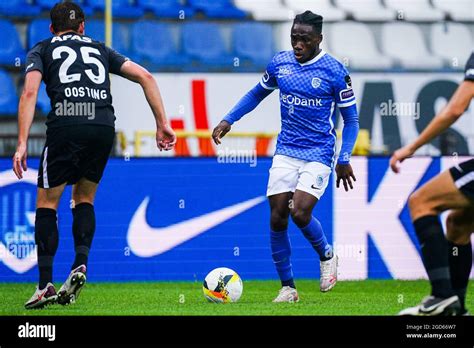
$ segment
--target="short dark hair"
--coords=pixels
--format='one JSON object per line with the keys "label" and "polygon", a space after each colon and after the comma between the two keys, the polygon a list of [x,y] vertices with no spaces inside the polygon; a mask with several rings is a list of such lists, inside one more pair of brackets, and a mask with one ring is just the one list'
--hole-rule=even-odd
{"label": "short dark hair", "polygon": [[72,2],[65,1],[65,2],[57,2],[50,12],[50,16],[53,29],[55,33],[61,32],[69,30],[76,31],[78,30],[81,23],[85,21],[85,16],[83,11],[80,6]]}
{"label": "short dark hair", "polygon": [[293,24],[302,24],[311,25],[316,33],[321,34],[322,32],[323,17],[308,10],[303,13],[296,15],[294,19]]}

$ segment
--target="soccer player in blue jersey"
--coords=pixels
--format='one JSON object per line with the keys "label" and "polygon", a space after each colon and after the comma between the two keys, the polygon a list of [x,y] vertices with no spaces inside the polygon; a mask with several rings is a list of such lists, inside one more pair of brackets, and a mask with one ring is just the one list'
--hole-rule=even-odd
{"label": "soccer player in blue jersey", "polygon": [[344,66],[334,58],[319,48],[322,38],[322,26],[323,18],[319,15],[307,11],[296,16],[291,31],[291,40],[293,51],[280,52],[274,56],[260,82],[242,98],[215,128],[212,135],[215,143],[220,145],[220,139],[230,131],[232,124],[251,111],[275,89],[280,89],[281,119],[281,128],[271,169],[267,191],[271,210],[270,224],[272,257],[281,281],[282,287],[274,302],[297,302],[298,298],[290,260],[291,248],[287,231],[289,215],[318,254],[320,259],[320,290],[324,292],[331,290],[335,286],[337,279],[337,257],[333,252],[332,246],[328,243],[320,223],[312,214],[313,209],[327,187],[332,169],[335,163],[335,153],[336,135],[334,127],[335,106],[338,106],[344,121],[341,150],[336,164],[337,188],[342,180],[346,192],[353,187],[352,180],[356,180],[349,161],[358,132],[359,126],[355,99],[349,74]]}

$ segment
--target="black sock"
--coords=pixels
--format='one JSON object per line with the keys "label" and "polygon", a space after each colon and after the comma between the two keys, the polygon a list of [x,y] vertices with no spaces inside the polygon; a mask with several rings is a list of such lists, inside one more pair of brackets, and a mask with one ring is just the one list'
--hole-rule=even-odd
{"label": "black sock", "polygon": [[438,297],[446,298],[454,295],[451,283],[449,268],[448,243],[444,235],[438,216],[424,216],[413,222],[417,236],[420,243],[423,258],[423,262],[429,278],[432,288],[432,295]]}
{"label": "black sock", "polygon": [[449,262],[451,281],[453,289],[456,295],[460,298],[461,304],[463,309],[465,309],[465,301],[466,293],[472,266],[472,247],[471,243],[464,245],[459,245],[449,242]]}
{"label": "black sock", "polygon": [[35,226],[35,241],[37,246],[37,250],[39,274],[39,288],[43,289],[48,283],[53,281],[53,262],[58,246],[59,237],[58,232],[56,210],[47,208],[38,208],[36,211]]}
{"label": "black sock", "polygon": [[73,233],[75,249],[75,258],[72,269],[74,269],[81,265],[87,265],[89,252],[95,231],[95,217],[94,206],[89,203],[81,203],[72,208],[73,218]]}
{"label": "black sock", "polygon": [[296,289],[295,282],[294,284],[294,280],[292,277],[292,279],[285,281],[283,281],[281,282],[282,286],[288,286],[294,289]]}

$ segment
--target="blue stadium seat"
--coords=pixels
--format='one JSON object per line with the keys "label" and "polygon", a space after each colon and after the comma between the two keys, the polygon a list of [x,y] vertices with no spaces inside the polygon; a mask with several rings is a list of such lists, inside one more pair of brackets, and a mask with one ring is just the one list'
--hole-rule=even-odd
{"label": "blue stadium seat", "polygon": [[27,38],[28,45],[28,49],[30,49],[37,44],[37,43],[50,37],[52,37],[52,34],[49,29],[50,23],[50,19],[36,19],[31,22],[28,28],[28,40]]}
{"label": "blue stadium seat", "polygon": [[[40,6],[43,10],[48,10],[48,11],[59,1],[57,0],[36,0],[36,4]],[[86,16],[92,15],[93,14],[93,10],[89,6],[85,6],[84,4],[84,0],[75,0],[74,2],[81,6]]]}
{"label": "blue stadium seat", "polygon": [[35,16],[40,14],[41,10],[39,6],[32,5],[32,2],[27,0],[5,0],[0,2],[0,14],[2,15],[16,17],[28,17]]}
{"label": "blue stadium seat", "polygon": [[[127,55],[129,51],[129,46],[127,38],[127,33],[128,27],[126,24],[114,22],[112,32],[112,47],[117,51],[122,54]],[[86,35],[98,41],[105,42],[105,25],[103,20],[91,20],[85,22],[85,31]]]}
{"label": "blue stadium seat", "polygon": [[199,67],[209,70],[217,69],[232,70],[233,66],[233,57],[226,50],[224,41],[218,25],[213,23],[187,23],[182,26],[183,29],[182,33],[183,51],[199,65],[195,69]]}
{"label": "blue stadium seat", "polygon": [[[141,17],[144,13],[142,8],[131,5],[129,0],[114,0],[112,3],[112,12],[114,17],[123,18],[131,18],[135,19]],[[87,4],[95,10],[103,12],[105,9],[105,0],[87,0]]]}
{"label": "blue stadium seat", "polygon": [[241,67],[244,69],[253,68],[256,70],[260,70],[265,68],[275,54],[273,40],[273,34],[271,25],[262,23],[242,23],[240,24],[236,24],[233,28],[233,45],[236,56],[241,60]]}
{"label": "blue stadium seat", "polygon": [[25,56],[25,52],[21,44],[19,36],[17,31],[14,25],[10,22],[6,20],[0,20],[0,42],[2,43],[0,46],[0,64],[11,67],[15,67],[15,64],[19,63],[23,63]]}
{"label": "blue stadium seat", "polygon": [[138,0],[138,5],[144,9],[144,10],[153,12],[155,16],[163,18],[172,18],[177,19],[180,15],[180,11],[184,11],[185,18],[190,18],[194,16],[195,10],[188,6],[183,5],[182,0],[162,0],[158,1],[154,0]]}
{"label": "blue stadium seat", "polygon": [[[169,25],[151,21],[140,21],[133,25],[131,36],[132,59],[147,66],[152,70],[159,69],[180,69],[191,63],[190,58],[183,54],[179,53],[173,40],[173,37]],[[147,36],[142,34],[147,32]]]}
{"label": "blue stadium seat", "polygon": [[50,98],[48,96],[46,91],[46,87],[44,83],[45,82],[42,82],[39,89],[37,101],[36,105],[39,110],[40,110],[42,114],[46,115],[50,112],[51,108]]}
{"label": "blue stadium seat", "polygon": [[15,87],[12,79],[8,73],[0,70],[0,115],[12,115],[17,113],[18,109],[18,99]]}
{"label": "blue stadium seat", "polygon": [[197,10],[204,12],[207,17],[214,18],[230,18],[239,19],[247,17],[247,13],[239,9],[234,5],[232,0],[188,0],[188,3]]}

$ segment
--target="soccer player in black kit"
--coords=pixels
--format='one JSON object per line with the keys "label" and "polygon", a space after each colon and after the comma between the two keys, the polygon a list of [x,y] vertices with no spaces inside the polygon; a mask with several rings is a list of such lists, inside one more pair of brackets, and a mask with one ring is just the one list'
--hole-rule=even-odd
{"label": "soccer player in black kit", "polygon": [[[419,305],[402,310],[398,315],[414,315],[427,316],[450,315],[468,315],[465,300],[472,264],[472,256],[471,235],[474,231],[474,158],[454,165],[455,166],[433,178],[413,193],[409,199],[410,213],[421,248],[423,263],[427,272],[431,285],[432,292]],[[447,129],[465,112],[474,96],[474,52],[467,62],[464,81],[460,84],[447,105],[431,122],[414,142],[396,151],[390,161],[391,167],[396,174],[399,170],[397,163],[413,155],[418,148],[427,143]],[[447,233],[445,238],[439,217],[440,213],[450,210],[447,220]]]}
{"label": "soccer player in black kit", "polygon": [[[95,230],[94,198],[111,150],[115,135],[114,122],[115,118],[110,91],[109,73],[117,74],[141,85],[155,118],[157,127],[156,136],[157,145],[160,150],[171,150],[176,142],[175,134],[168,124],[159,90],[153,76],[146,70],[105,45],[85,35],[85,18],[82,9],[73,2],[57,3],[50,11],[51,22],[50,29],[54,36],[38,43],[27,55],[24,90],[20,99],[18,119],[19,125],[18,145],[13,160],[13,169],[19,180],[27,169],[27,141],[34,114],[37,95],[42,79],[45,83],[52,109],[47,118],[46,143],[40,160],[35,227],[39,274],[39,283],[33,296],[25,305],[26,309],[41,308],[56,301],[63,305],[74,302],[86,280],[87,261]],[[73,215],[73,230],[75,257],[70,275],[57,293],[52,283],[53,261],[58,245],[57,209],[61,196],[66,185],[72,185]]]}

